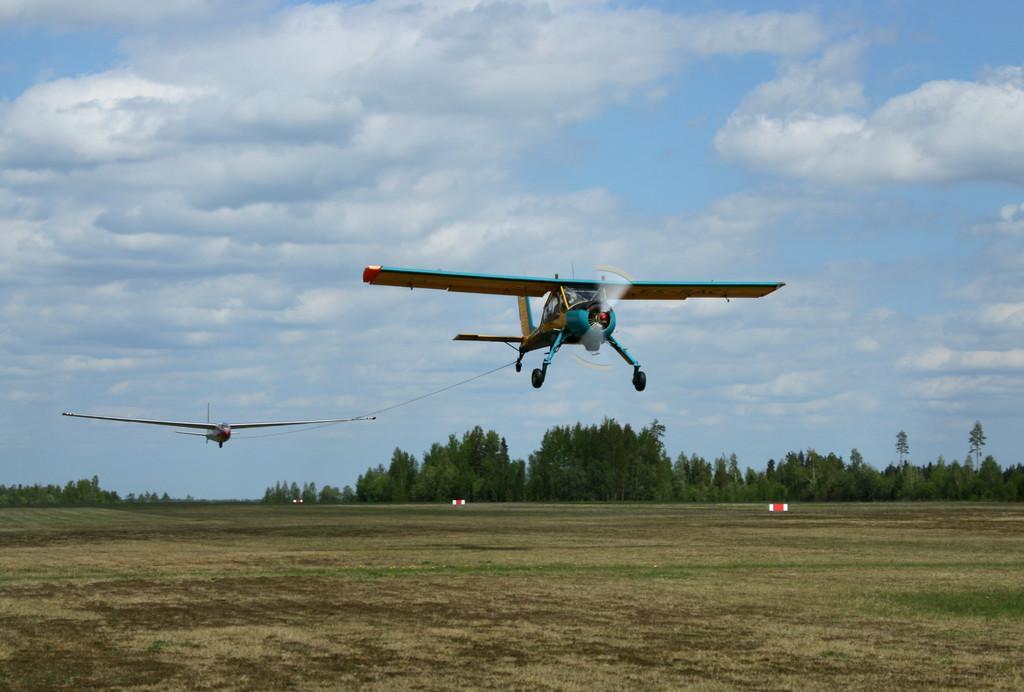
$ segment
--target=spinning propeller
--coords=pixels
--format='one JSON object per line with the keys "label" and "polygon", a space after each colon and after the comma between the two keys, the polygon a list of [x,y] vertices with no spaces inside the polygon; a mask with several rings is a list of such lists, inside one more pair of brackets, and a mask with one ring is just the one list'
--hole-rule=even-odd
{"label": "spinning propeller", "polygon": [[[597,265],[593,268],[599,273],[602,281],[608,283],[600,290],[600,303],[591,307],[588,312],[589,330],[579,339],[591,356],[597,357],[600,353],[600,348],[605,342],[605,330],[615,324],[614,309],[620,299],[627,293],[633,282],[632,276],[620,269],[609,265]],[[582,358],[574,353],[575,359],[591,368],[607,369],[612,366],[608,363],[597,363]]]}

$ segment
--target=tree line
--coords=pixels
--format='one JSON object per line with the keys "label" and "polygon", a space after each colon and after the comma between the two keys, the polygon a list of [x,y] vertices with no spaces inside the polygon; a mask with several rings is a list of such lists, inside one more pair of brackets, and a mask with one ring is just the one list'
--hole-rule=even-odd
{"label": "tree line", "polygon": [[[609,418],[596,425],[557,426],[546,431],[539,447],[525,460],[511,460],[505,438],[477,426],[460,437],[451,434],[445,443],[434,443],[420,458],[396,447],[387,466],[379,464],[359,476],[354,487],[280,481],[266,489],[261,502],[285,504],[299,498],[305,503],[333,504],[352,502],[435,502],[461,498],[470,501],[680,501],[709,502],[758,501],[852,501],[969,500],[1024,501],[1024,464],[1002,468],[991,455],[981,456],[986,439],[979,421],[969,433],[970,451],[962,461],[939,458],[922,466],[909,463],[909,437],[901,429],[896,438],[897,461],[880,470],[866,462],[856,448],[845,458],[832,452],[823,454],[812,449],[790,452],[778,460],[769,459],[762,470],[742,469],[735,453],[710,459],[682,452],[673,461],[662,444],[666,427],[656,420],[638,431]],[[0,506],[110,505],[128,503],[190,502],[151,492],[121,496],[115,491],[101,489],[97,476],[60,485],[0,485]]]}
{"label": "tree line", "polygon": [[300,487],[296,482],[278,481],[275,485],[267,488],[261,501],[270,504],[284,504],[291,503],[295,500],[301,500],[303,504],[310,503],[335,504],[355,501],[355,496],[351,487],[346,485],[343,489],[329,485],[325,485],[318,492],[315,482],[307,482]]}
{"label": "tree line", "polygon": [[98,477],[94,475],[91,479],[81,479],[77,481],[68,481],[64,486],[56,485],[16,485],[8,486],[0,485],[0,506],[65,506],[88,505],[109,505],[119,503],[121,499],[115,491],[104,490],[100,486]]}
{"label": "tree line", "polygon": [[971,451],[963,461],[942,458],[920,466],[908,462],[909,444],[905,431],[897,436],[898,461],[880,470],[867,463],[856,448],[845,458],[832,452],[823,454],[812,449],[790,452],[778,460],[769,459],[763,470],[741,469],[736,454],[707,459],[697,454],[680,453],[673,461],[662,444],[666,427],[656,420],[638,431],[608,418],[598,425],[557,426],[546,431],[539,448],[525,460],[510,460],[505,440],[496,433],[476,427],[459,438],[452,434],[446,444],[435,443],[420,459],[396,447],[388,466],[381,464],[360,475],[353,490],[347,486],[332,501],[383,502],[429,502],[463,498],[469,501],[691,501],[704,502],[785,501],[1024,500],[1024,464],[1003,469],[991,455],[981,457],[984,436],[979,422],[971,432]]}
{"label": "tree line", "polygon": [[165,492],[161,494],[150,491],[138,493],[129,493],[122,498],[116,491],[102,489],[98,476],[94,475],[91,479],[82,479],[75,481],[69,481],[63,486],[54,484],[16,485],[0,485],[0,507],[9,506],[105,506],[121,504],[140,504],[182,502],[195,502],[190,495],[183,500],[173,499]]}

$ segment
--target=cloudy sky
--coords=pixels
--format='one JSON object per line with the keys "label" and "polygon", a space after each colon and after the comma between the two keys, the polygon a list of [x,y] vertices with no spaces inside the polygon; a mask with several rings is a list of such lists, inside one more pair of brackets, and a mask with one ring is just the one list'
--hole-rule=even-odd
{"label": "cloudy sky", "polygon": [[[897,431],[908,432],[913,462],[966,456],[969,427],[982,420],[992,453],[1004,464],[1023,462],[1020,418],[1024,395],[1024,85],[1019,33],[1024,17],[1020,3],[757,3],[602,2],[597,0],[291,3],[178,0],[157,3],[0,0],[0,483],[58,482],[98,474],[107,488],[210,497],[256,497],[277,478],[343,485],[399,447],[414,452],[478,424],[507,436],[513,456],[528,456],[549,426],[613,418],[636,425],[664,421],[669,452],[731,453],[756,468],[794,449],[861,453],[880,468],[893,459]],[[517,327],[514,300],[365,286],[360,272],[367,263],[531,275],[593,276],[595,265],[612,264],[641,279],[785,281],[787,287],[763,300],[620,304],[617,334],[648,372],[648,391],[634,392],[628,366],[601,355],[613,369],[588,368],[569,348],[559,354],[542,390],[531,389],[527,373],[542,357],[534,352],[520,376],[510,369],[366,422],[276,437],[237,436],[222,450],[162,428],[61,418],[60,411],[201,420],[210,401],[217,421],[353,416],[404,401],[511,361],[515,354],[499,344],[453,343],[456,331],[506,332]]]}

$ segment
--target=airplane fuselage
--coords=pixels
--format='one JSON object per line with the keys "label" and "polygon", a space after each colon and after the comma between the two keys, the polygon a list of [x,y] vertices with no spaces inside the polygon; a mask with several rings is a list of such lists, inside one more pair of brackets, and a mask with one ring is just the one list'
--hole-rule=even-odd
{"label": "airplane fuselage", "polygon": [[524,352],[551,347],[560,336],[560,344],[583,344],[589,351],[596,352],[614,331],[616,323],[615,313],[597,290],[592,291],[561,287],[548,293],[539,325],[523,339],[520,349]]}
{"label": "airplane fuselage", "polygon": [[217,442],[220,447],[231,438],[231,430],[230,425],[226,423],[222,423],[215,428],[206,433],[205,437],[209,440]]}

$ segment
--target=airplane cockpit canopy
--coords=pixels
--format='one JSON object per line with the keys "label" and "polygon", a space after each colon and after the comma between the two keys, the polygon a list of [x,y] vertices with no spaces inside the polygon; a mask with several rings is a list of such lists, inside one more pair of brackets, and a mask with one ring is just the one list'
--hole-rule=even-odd
{"label": "airplane cockpit canopy", "polygon": [[[589,308],[592,304],[600,303],[602,299],[601,291],[597,289],[583,289],[564,286],[559,290],[552,291],[549,295],[544,307],[541,319],[543,323],[549,323],[559,318],[566,310],[573,309]],[[563,303],[562,296],[563,291],[567,305]]]}
{"label": "airplane cockpit canopy", "polygon": [[570,309],[585,306],[600,300],[600,292],[595,289],[584,289],[564,287],[565,294],[568,305]]}

